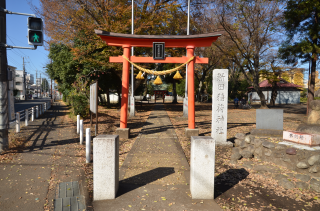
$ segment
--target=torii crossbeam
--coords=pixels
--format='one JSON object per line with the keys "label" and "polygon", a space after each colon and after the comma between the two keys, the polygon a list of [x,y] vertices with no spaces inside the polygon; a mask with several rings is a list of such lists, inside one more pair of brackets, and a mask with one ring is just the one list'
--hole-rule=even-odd
{"label": "torii crossbeam", "polygon": [[[138,35],[114,33],[100,30],[95,30],[95,33],[110,46],[118,46],[123,48],[123,55],[131,61],[135,63],[184,63],[194,56],[194,51],[195,47],[208,47],[221,36],[221,32],[193,35]],[[153,47],[153,42],[165,42],[165,48],[187,48],[187,57],[167,57],[162,60],[154,60],[153,57],[142,57],[130,56],[130,47]],[[129,91],[129,62],[121,56],[116,57],[110,57],[108,61],[118,63],[123,63],[122,84],[121,114],[120,119],[120,129],[127,128],[128,91]],[[203,58],[197,57],[188,64],[188,115],[188,129],[195,129],[195,107],[194,84],[194,63],[204,64],[208,63],[208,58]]]}

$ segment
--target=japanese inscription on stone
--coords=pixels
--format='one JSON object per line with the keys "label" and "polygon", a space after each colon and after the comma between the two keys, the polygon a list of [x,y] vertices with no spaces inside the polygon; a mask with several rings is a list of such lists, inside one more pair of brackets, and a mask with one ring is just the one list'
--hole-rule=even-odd
{"label": "japanese inscription on stone", "polygon": [[212,121],[211,136],[216,142],[225,143],[227,142],[227,120],[228,98],[228,70],[226,69],[216,69],[213,71],[212,102]]}

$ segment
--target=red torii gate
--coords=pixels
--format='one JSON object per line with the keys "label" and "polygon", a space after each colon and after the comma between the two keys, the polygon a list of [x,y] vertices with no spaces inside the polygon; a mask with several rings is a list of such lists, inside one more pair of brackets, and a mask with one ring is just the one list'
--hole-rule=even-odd
{"label": "red torii gate", "polygon": [[[194,56],[194,51],[195,47],[208,47],[222,35],[218,32],[196,35],[138,35],[115,33],[99,30],[95,30],[95,33],[110,46],[118,46],[123,48],[123,56],[127,57],[132,63],[184,63]],[[142,57],[130,56],[130,47],[153,47],[153,42],[165,42],[165,48],[187,48],[187,56],[179,57],[167,57],[162,60],[154,60],[153,57]],[[121,116],[120,117],[120,129],[124,129],[127,128],[128,93],[129,89],[129,62],[121,56],[116,57],[110,57],[108,61],[118,63],[123,63],[122,84]],[[196,58],[188,63],[188,85],[187,83],[188,90],[188,129],[195,129],[195,110],[194,87],[194,64],[197,63],[204,64],[208,63],[208,58],[194,57]]]}

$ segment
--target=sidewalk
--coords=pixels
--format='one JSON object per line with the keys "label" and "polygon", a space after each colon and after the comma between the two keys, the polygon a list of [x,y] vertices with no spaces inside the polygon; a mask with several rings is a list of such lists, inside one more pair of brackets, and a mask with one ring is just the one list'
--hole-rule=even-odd
{"label": "sidewalk", "polygon": [[127,157],[120,169],[120,182],[116,200],[97,201],[93,202],[94,211],[110,210],[114,211],[133,210],[156,210],[167,211],[172,210],[176,211],[191,210],[221,210],[214,200],[192,200],[190,192],[189,179],[190,172],[189,166],[178,140],[173,127],[165,110],[163,104],[156,104],[140,134],[136,140],[133,147]]}
{"label": "sidewalk", "polygon": [[0,156],[0,187],[0,210],[10,211],[19,210],[53,210],[53,201],[56,197],[57,185],[61,182],[79,181],[80,193],[86,196],[84,171],[83,173],[79,154],[85,147],[80,145],[79,146],[74,124],[67,119],[68,109],[64,104],[57,102],[52,105],[51,109],[47,111],[41,116],[33,122],[29,121],[29,126],[21,128],[20,134],[11,134],[19,144],[12,150]]}

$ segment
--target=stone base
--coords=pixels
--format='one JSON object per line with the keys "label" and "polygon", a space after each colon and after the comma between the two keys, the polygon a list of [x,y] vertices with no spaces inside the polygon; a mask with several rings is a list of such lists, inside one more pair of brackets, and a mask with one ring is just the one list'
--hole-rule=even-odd
{"label": "stone base", "polygon": [[185,128],[185,134],[187,138],[191,138],[191,136],[199,136],[199,129],[193,129]]}
{"label": "stone base", "polygon": [[124,139],[129,139],[130,133],[130,128],[117,128],[116,130],[116,134],[120,136],[118,137]]}
{"label": "stone base", "polygon": [[277,137],[281,137],[282,139],[283,135],[283,130],[279,130],[265,129],[254,129],[249,133],[252,135],[256,136],[260,136]]}

